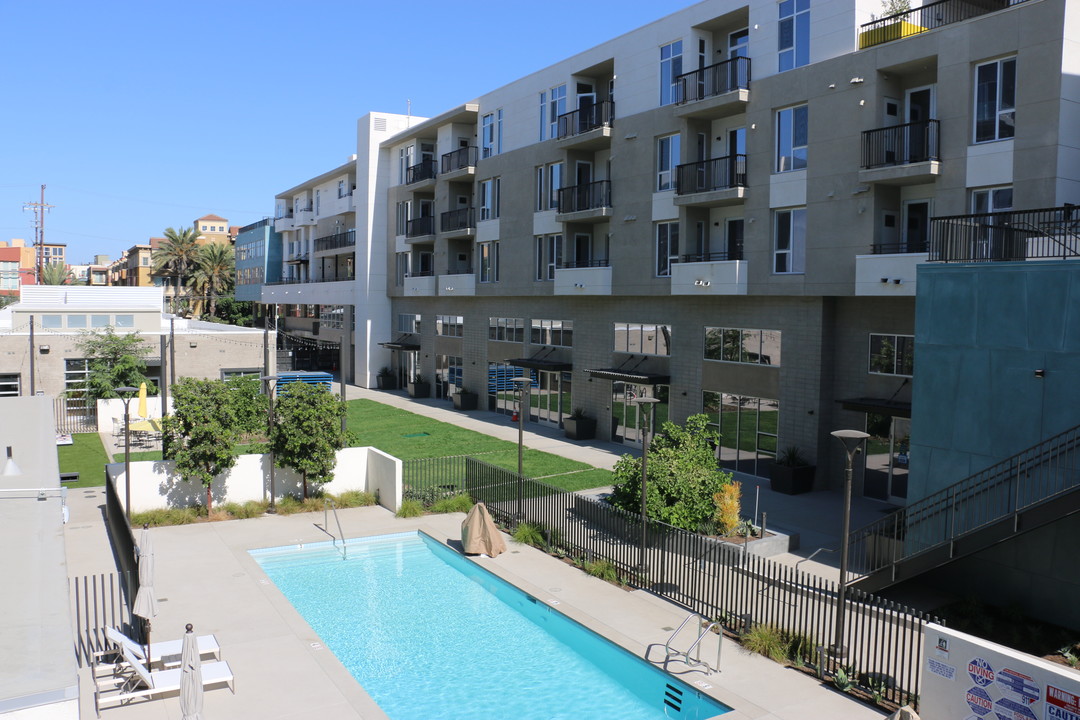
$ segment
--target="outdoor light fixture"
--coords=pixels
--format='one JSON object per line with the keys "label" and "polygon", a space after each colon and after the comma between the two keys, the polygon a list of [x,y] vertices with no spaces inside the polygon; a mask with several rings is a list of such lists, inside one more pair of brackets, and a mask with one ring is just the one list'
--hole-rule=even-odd
{"label": "outdoor light fixture", "polygon": [[130,420],[129,407],[133,394],[138,393],[139,389],[135,387],[127,386],[113,388],[117,394],[126,394],[126,397],[122,397],[124,404],[124,414],[125,422],[124,426],[125,446],[125,508],[128,521],[130,525],[131,517],[131,506],[130,497],[131,487],[130,464]]}
{"label": "outdoor light fixture", "polygon": [[661,401],[656,397],[639,397],[631,401],[641,409],[643,405],[646,411],[643,417],[643,446],[641,484],[641,525],[642,529],[640,550],[639,567],[641,572],[645,573],[647,569],[646,557],[647,547],[647,465],[650,436],[655,405]]}
{"label": "outdoor light fixture", "polygon": [[837,595],[837,612],[835,641],[831,651],[835,657],[846,657],[847,651],[844,642],[845,608],[847,579],[848,546],[850,529],[850,517],[852,486],[852,469],[854,456],[861,446],[864,440],[871,436],[867,433],[856,430],[838,430],[830,433],[843,443],[847,457],[844,484],[844,502],[840,543],[840,576]]}
{"label": "outdoor light fixture", "polygon": [[895,285],[900,285],[904,283],[902,278],[896,278],[892,280]]}

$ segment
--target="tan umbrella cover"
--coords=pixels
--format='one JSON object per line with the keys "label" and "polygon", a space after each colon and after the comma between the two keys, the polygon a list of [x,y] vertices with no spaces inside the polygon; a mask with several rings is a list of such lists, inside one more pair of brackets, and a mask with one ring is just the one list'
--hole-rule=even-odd
{"label": "tan umbrella cover", "polygon": [[483,554],[493,557],[507,550],[505,540],[492,519],[484,503],[476,503],[470,511],[462,524],[462,542],[465,554]]}
{"label": "tan umbrella cover", "polygon": [[146,622],[145,632],[147,648],[147,657],[150,658],[150,620],[157,615],[157,602],[154,587],[154,555],[150,531],[148,525],[144,525],[139,544],[139,558],[138,565],[139,587],[132,609],[133,615],[143,618]]}
{"label": "tan umbrella cover", "polygon": [[919,715],[909,706],[904,706],[884,720],[920,720]]}
{"label": "tan umbrella cover", "polygon": [[182,720],[202,720],[203,696],[204,692],[202,678],[200,653],[197,646],[197,640],[191,624],[187,624],[182,645],[180,691],[180,706],[182,714]]}

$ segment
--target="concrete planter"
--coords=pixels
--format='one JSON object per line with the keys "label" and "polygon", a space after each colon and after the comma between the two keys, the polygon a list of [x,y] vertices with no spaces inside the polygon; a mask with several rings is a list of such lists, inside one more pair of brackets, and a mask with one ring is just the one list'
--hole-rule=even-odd
{"label": "concrete planter", "polygon": [[453,395],[453,402],[455,409],[463,411],[476,410],[478,405],[478,395],[470,392],[460,392]]}
{"label": "concrete planter", "polygon": [[430,384],[426,382],[410,382],[407,388],[409,396],[413,398],[428,398],[430,395]]}
{"label": "concrete planter", "polygon": [[596,434],[597,423],[595,419],[586,417],[580,418],[571,418],[563,419],[564,433],[566,438],[574,440],[590,440],[595,438]]}
{"label": "concrete planter", "polygon": [[812,491],[816,467],[811,465],[793,467],[774,464],[771,469],[770,486],[773,491],[789,495],[801,494]]}
{"label": "concrete planter", "polygon": [[397,389],[397,385],[396,378],[392,376],[377,376],[377,388],[380,390],[393,390]]}

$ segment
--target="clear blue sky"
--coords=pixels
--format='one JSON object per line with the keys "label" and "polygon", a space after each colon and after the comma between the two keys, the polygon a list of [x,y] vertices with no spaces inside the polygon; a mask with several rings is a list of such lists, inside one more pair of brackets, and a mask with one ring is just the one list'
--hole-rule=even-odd
{"label": "clear blue sky", "polygon": [[424,0],[411,2],[235,0],[160,2],[0,0],[0,241],[19,236],[31,242],[33,216],[22,204],[38,200],[40,184],[46,184],[46,202],[55,206],[45,217],[45,240],[67,243],[69,263],[83,263],[102,253],[115,259],[121,250],[214,212],[241,226],[273,213],[273,195],[344,162],[355,149],[355,120],[370,110],[403,113],[410,98],[414,116],[430,116],[690,4],[690,0],[561,0],[470,3]]}

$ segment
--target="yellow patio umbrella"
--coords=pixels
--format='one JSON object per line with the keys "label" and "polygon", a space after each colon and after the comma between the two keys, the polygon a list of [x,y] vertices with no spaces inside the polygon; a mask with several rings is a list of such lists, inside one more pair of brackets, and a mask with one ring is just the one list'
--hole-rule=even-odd
{"label": "yellow patio umbrella", "polygon": [[146,383],[144,382],[139,385],[138,408],[137,412],[140,417],[144,418],[148,418],[147,399],[147,390]]}

